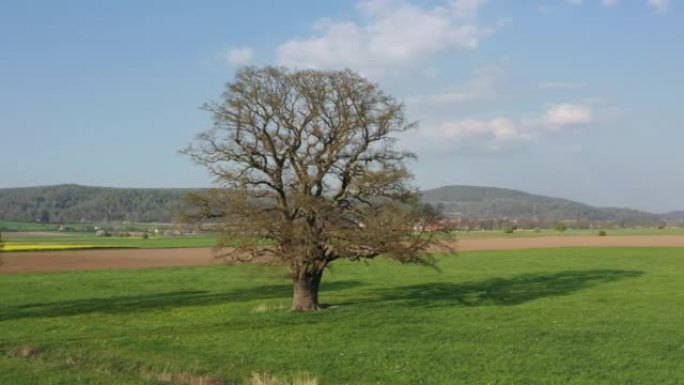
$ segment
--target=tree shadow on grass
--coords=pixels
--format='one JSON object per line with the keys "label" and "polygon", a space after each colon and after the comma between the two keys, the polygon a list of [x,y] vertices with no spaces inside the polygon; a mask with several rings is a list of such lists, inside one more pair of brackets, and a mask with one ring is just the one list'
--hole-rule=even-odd
{"label": "tree shadow on grass", "polygon": [[[125,296],[101,298],[95,298],[4,306],[0,306],[0,321],[29,318],[37,318],[67,316],[92,313],[117,314],[156,309],[211,305],[226,303],[235,303],[253,300],[263,300],[280,298],[289,299],[292,294],[292,286],[288,284],[280,284],[243,288],[227,292],[213,292],[200,290],[194,291],[180,291],[131,296]],[[322,292],[343,290],[363,285],[361,281],[338,281],[324,284]]]}
{"label": "tree shadow on grass", "polygon": [[533,274],[520,275],[512,278],[497,278],[474,282],[456,283],[440,282],[385,289],[379,292],[380,297],[372,302],[402,301],[406,306],[417,307],[463,306],[467,307],[495,305],[504,306],[516,305],[546,297],[569,295],[581,290],[624,279],[639,277],[645,273],[638,271],[611,270],[588,270],[584,271],[564,271],[555,273]]}
{"label": "tree shadow on grass", "polygon": [[[527,274],[509,278],[495,278],[482,281],[461,283],[439,282],[383,289],[372,293],[378,296],[370,301],[374,303],[401,302],[403,306],[418,307],[510,305],[515,305],[541,298],[566,295],[602,284],[643,275],[641,271],[609,270],[587,270],[539,274]],[[93,313],[115,314],[130,313],[146,310],[245,302],[250,300],[289,299],[292,294],[292,286],[287,284],[243,288],[227,292],[193,291],[180,291],[131,296],[96,298],[5,306],[0,306],[0,321],[30,318],[38,318],[68,316]],[[365,284],[359,281],[337,281],[323,284],[322,293],[353,288]],[[368,302],[368,300],[359,299],[351,304]]]}

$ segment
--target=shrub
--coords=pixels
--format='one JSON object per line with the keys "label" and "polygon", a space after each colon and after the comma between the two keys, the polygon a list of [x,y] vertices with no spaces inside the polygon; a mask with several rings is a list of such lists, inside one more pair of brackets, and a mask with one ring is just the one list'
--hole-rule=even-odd
{"label": "shrub", "polygon": [[607,232],[603,230],[600,230],[598,233],[599,236],[607,236]]}
{"label": "shrub", "polygon": [[510,234],[514,233],[515,229],[514,227],[506,227],[504,230],[505,233]]}
{"label": "shrub", "polygon": [[147,239],[149,238],[149,234],[147,233],[143,233],[142,235],[142,239]]}
{"label": "shrub", "polygon": [[567,226],[565,223],[561,222],[557,222],[553,224],[553,229],[559,232],[563,232],[567,230]]}

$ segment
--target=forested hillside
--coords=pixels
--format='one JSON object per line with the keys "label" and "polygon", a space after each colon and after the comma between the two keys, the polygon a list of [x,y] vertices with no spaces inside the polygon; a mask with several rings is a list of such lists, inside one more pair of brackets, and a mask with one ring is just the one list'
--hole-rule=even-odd
{"label": "forested hillside", "polygon": [[0,219],[17,221],[53,223],[73,223],[81,221],[94,222],[119,221],[144,222],[170,222],[176,217],[184,196],[194,190],[186,189],[144,189],[91,187],[75,185],[60,185],[54,186],[0,189]]}
{"label": "forested hillside", "polygon": [[531,194],[515,190],[491,187],[467,186],[447,186],[424,191],[422,195],[423,201],[433,204],[440,204],[452,215],[457,215],[464,218],[491,219],[509,218],[530,220],[543,224],[555,221],[594,222],[612,223],[618,226],[645,225],[649,226],[658,224],[661,220],[658,215],[636,210],[616,208],[599,208],[565,199]]}
{"label": "forested hillside", "polygon": [[[170,222],[177,218],[184,197],[189,193],[200,189],[149,189],[92,187],[76,185],[49,186],[0,189],[0,220],[53,223],[99,222],[114,221],[148,222]],[[599,208],[565,199],[536,195],[514,190],[490,187],[466,186],[447,186],[428,190],[422,193],[423,202],[441,206],[448,215],[475,220],[517,219],[547,225],[556,221],[608,223],[618,226],[648,226],[657,225],[663,220],[673,223],[681,223],[684,219],[682,212],[669,213],[662,216],[637,210],[612,208]]]}
{"label": "forested hillside", "polygon": [[676,211],[672,212],[669,212],[661,215],[661,218],[669,223],[680,224],[684,224],[684,211]]}

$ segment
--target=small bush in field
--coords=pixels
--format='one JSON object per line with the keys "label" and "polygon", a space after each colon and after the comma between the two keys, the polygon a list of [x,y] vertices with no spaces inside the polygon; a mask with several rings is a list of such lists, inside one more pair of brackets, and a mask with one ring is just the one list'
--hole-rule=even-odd
{"label": "small bush in field", "polygon": [[567,230],[567,226],[565,223],[561,222],[557,222],[553,224],[553,229],[559,232],[563,232]]}

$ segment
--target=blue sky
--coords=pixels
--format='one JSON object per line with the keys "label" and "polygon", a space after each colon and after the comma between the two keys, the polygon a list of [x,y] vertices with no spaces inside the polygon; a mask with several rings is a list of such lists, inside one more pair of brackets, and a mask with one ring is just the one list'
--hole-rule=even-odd
{"label": "blue sky", "polygon": [[3,169],[0,187],[9,187],[66,183],[127,187],[202,187],[212,183],[206,172],[176,152],[191,142],[196,133],[210,126],[209,116],[198,106],[218,96],[239,65],[285,65],[296,68],[353,68],[378,83],[389,93],[405,101],[409,118],[420,121],[420,128],[401,139],[401,145],[416,152],[420,159],[412,165],[418,186],[426,188],[449,184],[490,185],[574,199],[592,204],[630,207],[658,211],[684,209],[684,108],[680,107],[684,85],[684,17],[674,0],[477,0],[247,1],[58,1],[5,0],[0,5],[0,159]]}

